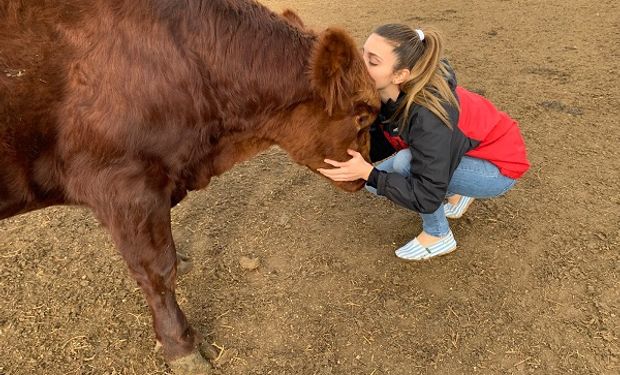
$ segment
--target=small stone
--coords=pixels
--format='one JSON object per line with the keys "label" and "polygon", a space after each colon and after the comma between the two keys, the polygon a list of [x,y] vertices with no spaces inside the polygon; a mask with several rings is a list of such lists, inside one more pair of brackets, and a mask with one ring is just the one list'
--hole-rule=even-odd
{"label": "small stone", "polygon": [[239,259],[239,263],[242,269],[249,270],[254,270],[258,268],[260,264],[259,259],[257,258],[251,258],[243,256]]}

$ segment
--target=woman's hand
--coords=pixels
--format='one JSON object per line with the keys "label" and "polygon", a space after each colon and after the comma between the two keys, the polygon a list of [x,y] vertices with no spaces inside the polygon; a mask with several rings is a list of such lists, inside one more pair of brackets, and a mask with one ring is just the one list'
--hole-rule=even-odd
{"label": "woman's hand", "polygon": [[361,154],[350,149],[346,151],[353,157],[349,161],[343,162],[334,161],[329,159],[325,159],[324,162],[335,167],[329,169],[319,168],[318,171],[325,176],[335,181],[354,181],[359,179],[368,180],[370,174],[373,168],[371,164],[365,161]]}

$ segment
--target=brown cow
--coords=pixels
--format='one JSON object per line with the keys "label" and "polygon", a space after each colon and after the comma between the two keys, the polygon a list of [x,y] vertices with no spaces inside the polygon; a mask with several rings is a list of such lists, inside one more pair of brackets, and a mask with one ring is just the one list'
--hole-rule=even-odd
{"label": "brown cow", "polygon": [[[69,0],[65,1],[5,0],[0,5],[0,210],[0,219],[55,204],[76,204],[90,207],[100,222],[109,230],[114,242],[143,291],[151,311],[156,336],[169,363],[181,373],[207,373],[207,365],[196,349],[199,340],[180,309],[175,298],[176,254],[170,226],[170,208],[186,196],[187,191],[205,188],[211,179],[274,144],[286,150],[295,161],[314,170],[327,166],[322,159],[348,160],[347,147],[368,154],[367,128],[378,110],[379,100],[354,41],[341,30],[330,28],[319,34],[309,31],[294,13],[287,11],[283,17],[254,2],[238,0]],[[336,184],[344,190],[355,191],[362,187],[363,181]]]}

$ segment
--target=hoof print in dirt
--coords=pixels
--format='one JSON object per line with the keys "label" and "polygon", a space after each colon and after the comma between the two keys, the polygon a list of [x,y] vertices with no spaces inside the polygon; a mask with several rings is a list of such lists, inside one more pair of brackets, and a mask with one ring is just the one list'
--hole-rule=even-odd
{"label": "hoof print in dirt", "polygon": [[538,104],[548,110],[559,112],[567,113],[567,114],[576,116],[579,115],[583,115],[583,110],[580,108],[567,105],[559,101],[554,100],[550,101],[544,101]]}

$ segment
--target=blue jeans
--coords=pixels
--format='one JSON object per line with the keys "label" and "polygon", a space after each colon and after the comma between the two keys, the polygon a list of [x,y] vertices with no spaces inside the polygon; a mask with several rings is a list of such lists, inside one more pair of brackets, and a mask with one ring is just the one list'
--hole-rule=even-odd
{"label": "blue jeans", "polygon": [[[489,198],[501,196],[514,186],[516,180],[502,175],[496,166],[485,160],[464,156],[455,171],[449,183],[447,197],[455,194],[478,198]],[[442,204],[437,211],[429,214],[420,214],[422,219],[424,231],[433,236],[442,237],[448,234],[450,229]],[[411,153],[409,149],[404,149],[375,166],[377,169],[389,172],[394,172],[406,176],[410,176]],[[375,189],[367,185],[366,189],[372,193],[377,194]]]}

